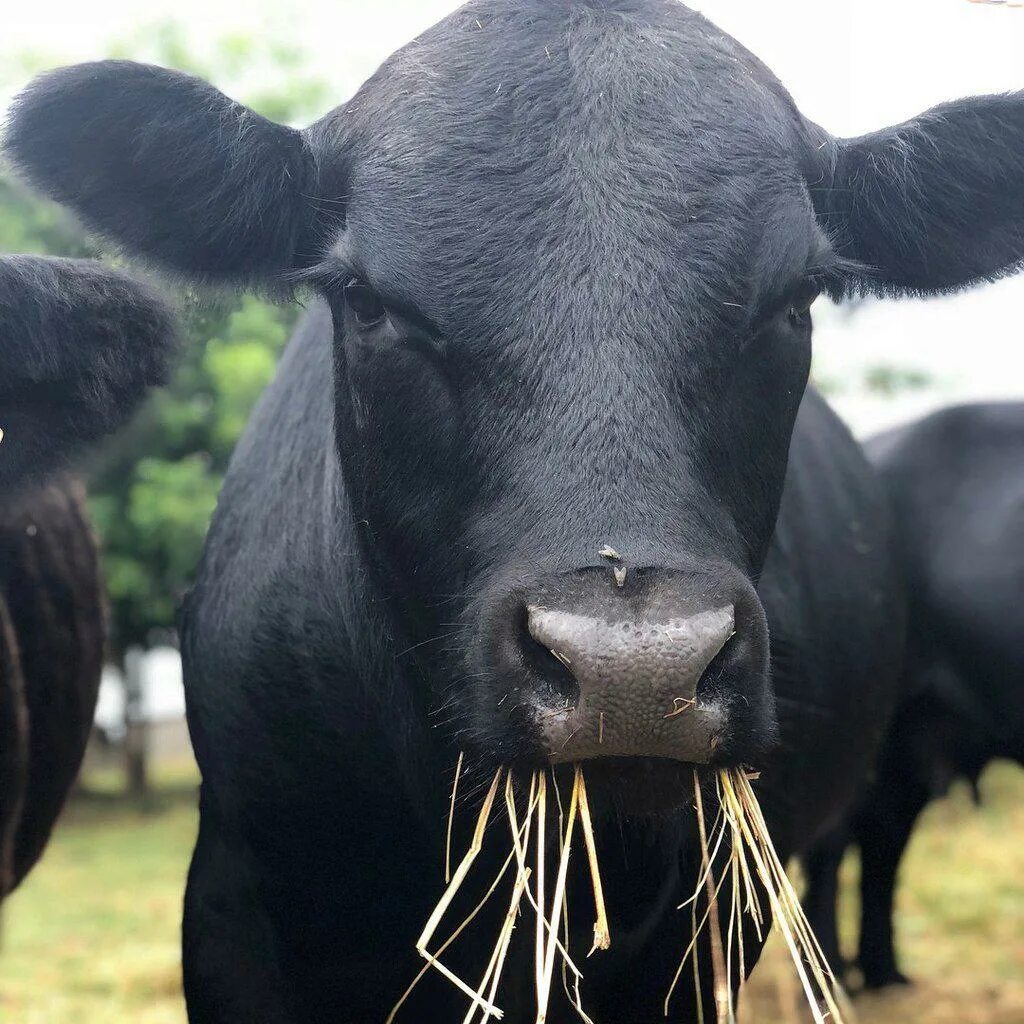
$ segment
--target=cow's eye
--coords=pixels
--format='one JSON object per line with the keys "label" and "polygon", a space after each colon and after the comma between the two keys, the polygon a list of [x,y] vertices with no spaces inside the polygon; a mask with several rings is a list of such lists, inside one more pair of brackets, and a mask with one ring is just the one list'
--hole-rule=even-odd
{"label": "cow's eye", "polygon": [[788,310],[788,318],[793,327],[802,327],[807,324],[811,307],[820,294],[821,288],[817,282],[810,280],[803,284],[791,301]]}
{"label": "cow's eye", "polygon": [[369,327],[376,326],[384,320],[387,314],[386,309],[380,297],[364,282],[357,278],[351,278],[345,286],[344,291],[346,301],[356,320],[362,327]]}

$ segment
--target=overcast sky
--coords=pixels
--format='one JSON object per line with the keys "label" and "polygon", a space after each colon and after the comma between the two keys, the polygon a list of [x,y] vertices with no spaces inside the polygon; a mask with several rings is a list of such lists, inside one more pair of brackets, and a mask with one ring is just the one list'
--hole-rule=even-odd
{"label": "overcast sky", "polygon": [[[693,4],[764,59],[790,89],[804,113],[838,135],[854,135],[900,121],[936,103],[962,95],[1024,89],[1024,9],[964,0],[708,0]],[[107,44],[169,17],[186,24],[201,50],[202,40],[230,31],[275,35],[304,46],[318,71],[337,83],[340,103],[390,51],[458,5],[444,0],[312,0],[306,2],[203,0],[49,0],[45,3],[14,0],[4,12],[0,54],[0,80],[10,84],[13,57],[29,50],[57,63],[101,57]],[[860,431],[871,430],[937,404],[969,398],[1024,397],[1024,332],[1020,327],[1024,298],[1024,279],[1017,278],[962,295],[933,300],[866,304],[850,319],[820,304],[816,308],[818,369],[830,379],[856,380],[865,366],[879,363],[928,369],[937,385],[925,393],[890,404],[854,393],[841,395],[836,403]]]}

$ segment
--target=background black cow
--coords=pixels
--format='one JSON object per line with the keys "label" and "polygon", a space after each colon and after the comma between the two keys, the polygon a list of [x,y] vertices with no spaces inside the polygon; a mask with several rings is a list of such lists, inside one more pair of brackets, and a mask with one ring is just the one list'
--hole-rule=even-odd
{"label": "background black cow", "polygon": [[21,256],[0,257],[0,548],[0,900],[18,884],[40,856],[81,762],[94,714],[104,650],[105,622],[96,543],[86,517],[81,486],[52,472],[72,454],[125,421],[149,387],[163,382],[174,332],[171,310],[146,286],[92,262]]}
{"label": "background black cow", "polygon": [[86,516],[82,488],[63,478],[0,504],[0,620],[3,632],[0,642],[0,702],[3,706],[0,769],[0,832],[6,872],[2,892],[10,892],[24,877],[41,854],[81,762],[92,723],[102,665],[105,631],[102,589],[96,544]]}
{"label": "background black cow", "polygon": [[956,406],[870,440],[866,449],[882,477],[894,509],[899,556],[908,584],[910,619],[903,695],[875,779],[849,832],[835,836],[812,860],[810,900],[821,936],[839,963],[835,924],[835,874],[849,838],[861,848],[862,913],[859,960],[866,985],[873,988],[906,981],[898,966],[893,943],[893,900],[898,867],[919,813],[958,777],[975,785],[988,762],[999,757],[1024,762],[1024,529],[1024,403]]}
{"label": "background black cow", "polygon": [[[804,395],[810,358],[810,305],[819,290],[937,291],[1014,270],[1024,254],[1018,187],[1024,168],[1024,104],[1015,96],[963,101],[862,139],[838,140],[804,120],[772,74],[736,43],[681,5],[655,0],[572,2],[478,0],[391,58],[351,102],[302,133],[266,121],[191,77],[123,62],[78,66],[41,78],[16,104],[7,149],[27,178],[125,247],[198,279],[281,289],[303,280],[319,295],[234,456],[183,634],[191,732],[203,775],[202,822],[185,904],[185,983],[193,1022],[380,1020],[416,966],[410,947],[439,890],[447,783],[461,747],[479,784],[501,763],[530,769],[564,757],[584,757],[597,791],[615,944],[588,978],[587,996],[599,1020],[655,1021],[687,927],[674,910],[699,874],[686,786],[691,762],[763,766],[762,797],[783,855],[802,849],[845,813],[885,733],[902,643],[900,597],[889,556],[884,501],[857,446],[816,395]],[[578,620],[644,632],[678,621],[693,627],[695,657],[651,692],[641,685],[671,654],[669,643],[615,647],[612,679],[567,669],[534,640],[571,643]],[[448,988],[427,985],[409,1020],[452,1020]],[[701,710],[667,734],[663,714],[681,688],[695,691]],[[502,996],[510,1020],[527,1020],[532,982]],[[735,637],[696,631],[693,622],[705,613],[732,617]],[[595,745],[594,695],[610,700],[608,747]],[[609,543],[623,556],[628,578],[620,589],[598,552]],[[675,1012],[692,1014],[693,990]]]}

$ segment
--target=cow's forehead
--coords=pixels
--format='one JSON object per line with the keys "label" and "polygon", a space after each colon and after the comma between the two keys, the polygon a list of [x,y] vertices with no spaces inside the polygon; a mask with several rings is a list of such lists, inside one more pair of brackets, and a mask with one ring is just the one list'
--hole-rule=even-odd
{"label": "cow's forehead", "polygon": [[322,139],[339,141],[333,154],[346,167],[344,187],[365,252],[386,252],[390,270],[436,277],[441,262],[449,281],[461,265],[472,276],[482,260],[491,261],[505,279],[529,265],[510,245],[539,254],[533,268],[543,269],[544,258],[610,264],[617,274],[657,272],[656,261],[689,258],[710,274],[753,258],[757,237],[801,191],[799,119],[786,92],[757,60],[699,16],[670,0],[612,0],[590,3],[491,0],[468,5],[392,57],[349,104],[321,126]]}
{"label": "cow's forehead", "polygon": [[379,148],[399,161],[425,151],[417,144],[425,133],[434,142],[463,135],[471,144],[499,147],[501,136],[490,129],[505,127],[509,142],[521,145],[523,132],[601,128],[601,137],[610,138],[618,131],[640,139],[653,128],[682,131],[726,149],[746,137],[748,152],[757,141],[765,145],[777,137],[778,122],[796,119],[792,100],[772,73],[748,51],[701,16],[672,0],[479,0],[460,9],[390,57],[337,118],[375,137]]}

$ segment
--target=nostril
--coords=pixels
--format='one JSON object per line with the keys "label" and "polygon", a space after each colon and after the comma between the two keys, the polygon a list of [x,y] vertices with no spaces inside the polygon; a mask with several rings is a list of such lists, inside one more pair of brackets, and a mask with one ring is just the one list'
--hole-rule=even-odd
{"label": "nostril", "polygon": [[544,703],[559,707],[574,706],[579,701],[579,685],[572,671],[572,659],[555,645],[546,644],[534,636],[530,623],[534,608],[523,607],[519,616],[517,635],[524,664],[529,674],[540,683],[538,695]]}
{"label": "nostril", "polygon": [[734,698],[740,694],[746,701],[749,688],[767,672],[766,654],[767,638],[763,623],[763,614],[758,618],[759,605],[752,601],[740,600],[735,603],[735,619],[733,631],[721,648],[702,673],[697,685],[697,698],[704,702],[721,697]]}
{"label": "nostril", "polygon": [[698,701],[705,701],[718,690],[718,684],[735,660],[735,650],[740,645],[735,631],[726,641],[702,673],[697,683],[695,694]]}

